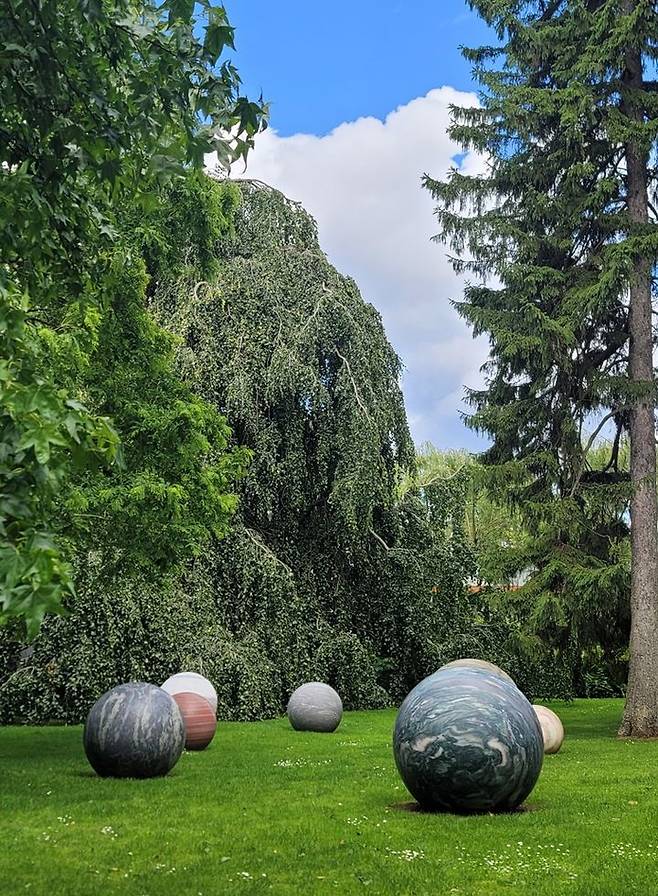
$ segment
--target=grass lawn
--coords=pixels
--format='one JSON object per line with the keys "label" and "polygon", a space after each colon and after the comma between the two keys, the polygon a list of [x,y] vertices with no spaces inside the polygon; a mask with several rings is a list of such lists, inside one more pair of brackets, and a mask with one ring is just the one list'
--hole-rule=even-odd
{"label": "grass lawn", "polygon": [[568,737],[560,754],[546,757],[542,774],[524,813],[464,817],[408,811],[408,795],[397,776],[390,747],[394,711],[348,713],[334,735],[312,735],[292,732],[285,719],[259,723],[220,723],[214,743],[206,752],[184,754],[169,778],[141,781],[99,779],[83,757],[80,728],[0,728],[0,894],[211,896],[226,893],[271,893],[498,894],[610,894],[658,894],[658,742],[617,741],[615,732],[623,703],[617,700],[582,701],[553,707],[563,718]]}

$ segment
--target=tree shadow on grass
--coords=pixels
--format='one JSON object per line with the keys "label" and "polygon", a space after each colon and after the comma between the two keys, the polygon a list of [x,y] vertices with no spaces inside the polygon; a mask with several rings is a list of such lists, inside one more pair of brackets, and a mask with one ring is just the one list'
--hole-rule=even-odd
{"label": "tree shadow on grass", "polygon": [[559,708],[555,706],[564,725],[567,742],[569,738],[585,739],[595,739],[616,738],[623,711],[623,705],[620,700],[594,699],[584,699],[575,704],[565,704]]}

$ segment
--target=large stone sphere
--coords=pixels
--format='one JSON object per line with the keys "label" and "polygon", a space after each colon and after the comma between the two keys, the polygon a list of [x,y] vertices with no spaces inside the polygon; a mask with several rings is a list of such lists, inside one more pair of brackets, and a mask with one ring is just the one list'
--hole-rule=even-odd
{"label": "large stone sphere", "polygon": [[161,689],[151,684],[131,682],[117,686],[101,696],[91,709],[86,721],[83,738],[85,753],[94,770],[103,777],[122,777],[145,778],[166,775],[178,761],[184,747],[185,729],[179,709],[172,697]]}
{"label": "large stone sphere", "polygon": [[185,749],[190,750],[204,750],[213,739],[216,731],[217,721],[210,705],[205,698],[190,692],[175,693],[173,697],[180,710],[185,728]]}
{"label": "large stone sphere", "polygon": [[327,684],[319,682],[310,682],[301,686],[294,691],[289,700],[287,710],[289,720],[293,728],[297,730],[329,733],[334,731],[341,722],[343,709],[341,698],[335,690]]}
{"label": "large stone sphere", "polygon": [[464,667],[478,669],[496,675],[500,676],[512,683],[515,684],[511,676],[500,667],[488,661],[474,658],[464,658],[453,661],[442,666],[440,670],[458,667]]}
{"label": "large stone sphere", "polygon": [[162,688],[173,696],[178,693],[195,693],[207,700],[211,707],[213,714],[217,714],[217,704],[218,702],[217,693],[211,682],[206,678],[198,673],[192,672],[182,672],[171,676],[162,684]]}
{"label": "large stone sphere", "polygon": [[532,705],[539,721],[543,736],[544,750],[545,754],[553,754],[558,752],[562,745],[564,738],[564,729],[561,721],[557,714],[548,708],[542,705]]}
{"label": "large stone sphere", "polygon": [[462,812],[483,812],[514,809],[522,803],[534,786],[541,770],[543,758],[543,740],[540,726],[532,706],[516,686],[500,676],[462,666],[453,666],[433,674],[418,684],[403,701],[396,719],[393,740],[395,760],[402,779],[413,796],[424,808]]}

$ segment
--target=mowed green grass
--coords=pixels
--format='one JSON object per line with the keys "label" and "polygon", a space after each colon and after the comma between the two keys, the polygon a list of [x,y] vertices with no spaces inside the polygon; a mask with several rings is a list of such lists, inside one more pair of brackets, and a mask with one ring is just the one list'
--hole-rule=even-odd
{"label": "mowed green grass", "polygon": [[552,705],[566,723],[567,739],[561,753],[546,758],[540,779],[523,812],[467,817],[409,811],[410,798],[398,778],[390,751],[394,711],[348,713],[333,736],[292,732],[285,719],[259,723],[220,723],[214,743],[203,753],[186,753],[168,778],[142,781],[100,779],[93,774],[83,754],[80,728],[0,728],[0,893],[113,896],[211,896],[228,893],[530,894],[658,894],[658,742],[620,741],[614,736],[623,704],[615,699]]}

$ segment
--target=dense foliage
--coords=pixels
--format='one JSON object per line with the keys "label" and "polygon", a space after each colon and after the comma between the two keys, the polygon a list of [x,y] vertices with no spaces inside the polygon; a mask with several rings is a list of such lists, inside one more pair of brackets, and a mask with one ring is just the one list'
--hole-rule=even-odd
{"label": "dense foliage", "polygon": [[[60,543],[73,569],[76,591],[65,599],[67,616],[47,617],[35,642],[26,648],[18,623],[7,627],[0,642],[2,676],[0,688],[0,712],[7,718],[78,720],[101,691],[126,678],[156,679],[178,661],[184,665],[201,618],[212,626],[214,609],[200,598],[190,602],[173,586],[185,565],[210,539],[224,534],[236,504],[234,480],[242,474],[247,458],[243,449],[227,447],[230,434],[224,417],[181,381],[175,359],[176,338],[156,324],[147,308],[147,292],[178,269],[169,257],[161,202],[146,217],[129,206],[116,224],[120,228],[99,288],[105,292],[105,311],[85,365],[70,371],[70,355],[53,353],[53,378],[83,392],[88,406],[111,418],[121,438],[119,463],[110,468],[85,466],[70,473],[59,494]],[[189,222],[189,234],[202,234],[201,247],[227,232],[236,198],[228,190],[210,190],[205,176],[192,175],[168,191],[175,198],[178,194],[202,196],[204,214]],[[211,271],[212,264],[197,260],[195,270],[200,278]]]}
{"label": "dense foliage", "polygon": [[[437,200],[441,236],[456,250],[455,269],[472,277],[457,308],[476,334],[488,333],[491,349],[484,388],[472,391],[470,425],[491,435],[492,446],[484,455],[490,487],[514,501],[533,540],[528,558],[535,572],[521,594],[538,631],[578,661],[581,644],[596,641],[619,653],[629,585],[627,500],[631,498],[635,560],[633,567],[636,655],[644,670],[635,678],[646,685],[642,694],[633,685],[625,733],[658,731],[658,706],[653,685],[656,670],[655,471],[649,273],[658,249],[657,227],[648,212],[647,183],[653,183],[658,96],[654,84],[642,80],[642,65],[656,58],[658,23],[654,4],[640,0],[474,0],[471,4],[492,27],[500,43],[465,52],[483,89],[480,107],[455,109],[451,135],[466,148],[481,152],[486,162],[481,175],[453,171],[444,183],[428,178],[426,184]],[[587,453],[606,426],[613,428],[607,458],[595,467]],[[620,446],[627,431],[631,437],[631,477],[620,461]]]}
{"label": "dense foliage", "polygon": [[[242,510],[234,532],[216,550],[209,563],[224,626],[240,641],[248,639],[280,676],[277,700],[306,677],[323,677],[338,685],[348,705],[372,705],[405,692],[405,688],[434,667],[457,627],[450,622],[457,609],[468,562],[461,554],[462,540],[432,522],[413,490],[400,499],[398,484],[404,472],[413,470],[414,456],[398,381],[400,363],[386,340],[377,311],[362,301],[355,284],[332,268],[318,245],[315,223],[300,207],[260,183],[242,182],[233,240],[220,244],[221,277],[217,287],[183,276],[160,289],[153,299],[159,313],[186,341],[180,360],[185,377],[231,421],[237,442],[253,450],[253,462],[241,488]],[[436,512],[449,516],[453,507],[447,499]]]}
{"label": "dense foliage", "polygon": [[[597,679],[605,684],[606,693],[612,692],[609,668],[603,668],[598,655],[599,641],[580,645],[582,657],[577,671],[570,651],[565,653],[560,642],[538,628],[521,585],[533,573],[532,560],[533,537],[524,525],[521,513],[503,497],[496,497],[487,486],[488,472],[474,457],[462,451],[442,451],[429,444],[423,444],[418,452],[416,470],[402,487],[417,487],[421,500],[432,514],[432,507],[453,506],[453,516],[439,518],[444,536],[457,537],[463,555],[470,557],[468,589],[461,605],[461,630],[459,655],[486,657],[507,669],[525,693],[534,698],[568,698],[586,692],[585,676],[591,675],[589,668],[585,671],[586,653],[595,655]],[[446,498],[457,494],[461,497],[457,503]]]}
{"label": "dense foliage", "polygon": [[[205,151],[216,148],[223,163],[247,150],[261,122],[262,109],[239,96],[239,78],[231,62],[216,65],[225,46],[232,46],[233,32],[222,9],[208,2],[133,0],[7,0],[0,21],[0,557],[0,617],[25,617],[29,634],[35,634],[46,612],[59,610],[73,592],[65,542],[80,510],[109,512],[128,499],[134,509],[105,526],[104,532],[127,534],[125,525],[149,528],[137,508],[142,495],[148,505],[160,488],[159,502],[174,516],[186,502],[197,501],[201,481],[190,483],[213,442],[220,453],[226,434],[219,419],[172,383],[171,342],[142,316],[146,272],[119,220],[130,203],[143,211],[157,204],[161,184],[202,164]],[[150,482],[146,457],[165,427],[172,441],[185,430],[189,446],[180,470]],[[111,485],[71,507],[68,484],[103,464]],[[141,481],[126,485],[121,460],[140,451]],[[161,364],[165,378],[159,395],[150,396],[143,389],[156,383]],[[107,417],[123,404],[125,432]],[[225,483],[209,474],[209,503]],[[128,408],[130,388],[145,404]],[[169,416],[150,429],[164,402]],[[214,516],[202,512],[198,527],[206,528]],[[180,550],[198,539],[188,530]],[[119,453],[120,435],[130,435],[124,451]],[[159,543],[160,556],[168,554],[167,541]],[[215,513],[219,524],[226,509],[219,506]],[[169,545],[179,542],[174,526]]]}
{"label": "dense foliage", "polygon": [[[619,561],[626,574],[611,582],[603,603],[601,593],[579,592],[565,596],[561,619],[543,616],[541,600],[535,600],[537,580],[542,581],[537,559],[544,556],[537,546],[545,546],[552,529],[529,529],[521,511],[503,489],[491,489],[489,468],[464,451],[440,451],[430,444],[424,444],[418,454],[415,474],[408,480],[419,488],[423,501],[438,484],[463,490],[463,527],[465,547],[472,553],[472,574],[469,585],[468,610],[471,637],[478,655],[495,657],[530,694],[543,697],[588,696],[607,696],[623,694],[627,678],[630,613],[628,598],[628,572],[630,564],[630,544],[627,527],[628,500],[609,500],[605,510],[607,526],[619,525]],[[604,468],[612,447],[604,439],[589,449],[587,458],[588,468],[594,471]],[[620,469],[628,470],[628,444],[623,440],[618,448]]]}
{"label": "dense foliage", "polygon": [[[377,311],[362,301],[354,282],[338,274],[320,250],[313,221],[301,208],[262,184],[218,182],[202,176],[169,187],[163,201],[146,216],[127,211],[123,227],[132,240],[130,270],[120,263],[115,291],[122,314],[109,317],[103,341],[112,351],[93,360],[88,372],[88,391],[122,432],[125,470],[78,477],[71,503],[91,524],[75,553],[77,593],[68,618],[49,618],[31,648],[10,637],[2,641],[1,719],[80,719],[97,695],[120,679],[135,678],[157,681],[184,667],[202,671],[216,682],[223,718],[256,718],[280,712],[290,691],[303,680],[319,677],[338,686],[347,706],[374,706],[399,698],[419,679],[442,662],[483,647],[471,639],[463,583],[473,564],[462,530],[464,491],[462,482],[438,483],[423,496],[412,482],[415,460],[398,382],[400,363],[385,337]],[[225,539],[208,542],[194,563],[155,581],[151,568],[195,547],[219,504],[231,478],[241,470],[247,448],[253,459],[239,487],[241,506]],[[172,338],[160,328],[164,323],[179,336],[178,371],[197,393],[194,399],[172,375]],[[210,443],[220,450],[219,467],[193,468]],[[230,420],[235,448],[225,453],[224,414]],[[144,288],[159,325],[146,313]],[[158,344],[158,368],[147,345]],[[177,487],[166,485],[173,465]]]}
{"label": "dense foliage", "polygon": [[487,487],[487,470],[475,456],[465,451],[440,450],[430,443],[425,443],[418,448],[415,473],[408,483],[419,488],[424,497],[440,484],[453,490],[458,487],[462,488],[464,516],[461,522],[465,541],[473,554],[472,584],[478,587],[484,585],[507,586],[514,584],[528,565],[529,537],[518,509],[504,500],[496,500]]}

